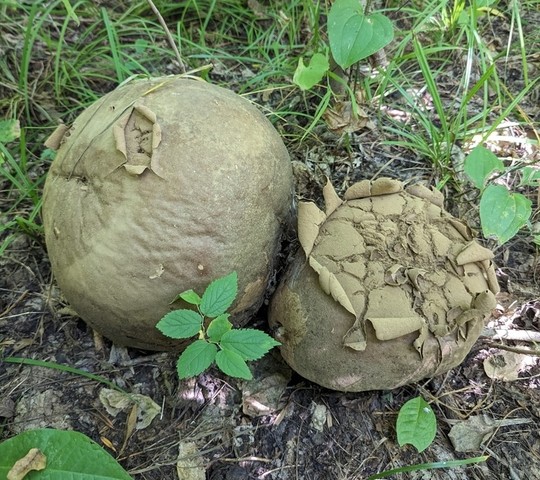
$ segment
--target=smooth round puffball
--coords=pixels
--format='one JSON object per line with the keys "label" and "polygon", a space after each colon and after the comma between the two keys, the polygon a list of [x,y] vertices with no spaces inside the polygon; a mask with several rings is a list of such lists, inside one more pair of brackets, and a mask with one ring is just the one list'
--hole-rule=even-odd
{"label": "smooth round puffball", "polygon": [[493,253],[476,242],[467,226],[442,209],[443,199],[440,193],[419,185],[406,188],[396,180],[382,178],[374,181],[363,181],[349,187],[342,202],[329,183],[324,190],[326,211],[322,212],[314,203],[300,203],[298,215],[299,238],[301,245],[271,301],[269,319],[278,340],[282,342],[281,353],[289,365],[302,376],[325,387],[342,391],[361,391],[394,388],[445,372],[462,362],[481,332],[485,318],[496,305],[495,296],[498,286],[492,262]]}
{"label": "smooth round puffball", "polygon": [[162,316],[179,305],[169,305],[181,291],[192,289],[201,294],[212,280],[236,271],[239,279],[238,296],[230,311],[235,326],[243,325],[263,302],[267,284],[272,274],[284,226],[289,221],[293,190],[293,177],[289,156],[279,135],[263,114],[248,101],[228,90],[193,79],[166,77],[128,83],[106,95],[82,113],[60,139],[56,138],[58,150],[45,184],[43,210],[46,243],[54,274],[67,301],[90,326],[119,345],[158,350],[181,348],[186,344],[165,338],[155,327]]}

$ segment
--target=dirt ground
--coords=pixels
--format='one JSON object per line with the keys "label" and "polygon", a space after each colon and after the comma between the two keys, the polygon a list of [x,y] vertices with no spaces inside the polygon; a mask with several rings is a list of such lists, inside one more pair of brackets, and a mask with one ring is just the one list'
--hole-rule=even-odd
{"label": "dirt ground", "polygon": [[[176,355],[117,348],[72,315],[53,279],[43,241],[20,235],[0,260],[0,423],[0,441],[28,429],[48,427],[81,431],[106,448],[135,479],[178,479],[177,464],[191,467],[179,470],[189,479],[186,472],[205,471],[207,480],[287,480],[364,479],[383,470],[413,464],[488,455],[487,461],[473,466],[398,474],[393,479],[481,480],[496,479],[529,480],[540,479],[540,369],[535,342],[540,342],[540,297],[538,252],[524,232],[496,252],[497,273],[502,290],[498,305],[478,342],[461,366],[425,382],[388,391],[345,394],[324,389],[297,376],[281,361],[278,350],[256,364],[254,382],[235,381],[214,369],[190,381],[178,381],[175,369]],[[349,135],[350,144],[345,146],[342,137],[326,132],[322,125],[320,141],[288,145],[294,164],[298,195],[319,200],[326,174],[341,192],[357,179],[382,176],[433,183],[436,177],[429,164],[408,152],[382,145],[381,130],[366,128]],[[149,397],[162,409],[148,427],[133,430],[129,407],[112,416],[99,399],[107,385],[74,373],[19,363],[18,358],[48,361],[96,374],[128,391]],[[439,422],[435,442],[420,455],[411,446],[398,447],[394,425],[401,404],[419,394],[430,402]],[[468,213],[473,226],[478,222],[476,209],[466,200],[457,202],[450,187],[445,191],[452,214]],[[471,427],[463,433],[457,451],[448,433],[455,424]],[[532,120],[540,119],[537,101],[532,97],[523,102]],[[253,321],[253,326],[265,329],[265,307]],[[526,153],[530,160],[540,160],[538,149]],[[526,191],[537,209],[537,192]],[[286,134],[287,125],[276,125]]]}

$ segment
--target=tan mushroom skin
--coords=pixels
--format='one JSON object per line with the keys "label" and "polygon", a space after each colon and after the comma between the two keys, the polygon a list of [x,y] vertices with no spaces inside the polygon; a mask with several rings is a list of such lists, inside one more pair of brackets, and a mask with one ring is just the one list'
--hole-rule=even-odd
{"label": "tan mushroom skin", "polygon": [[299,236],[302,248],[297,254],[271,302],[270,323],[275,328],[284,358],[300,375],[329,388],[345,391],[359,391],[393,388],[447,371],[461,362],[479,336],[485,318],[494,307],[498,286],[491,260],[494,254],[476,242],[467,226],[444,211],[441,192],[417,184],[405,189],[400,181],[385,178],[362,181],[351,186],[345,193],[343,202],[328,183],[323,192],[326,205],[324,213],[313,203],[300,203],[298,212]]}
{"label": "tan mushroom skin", "polygon": [[176,77],[165,77],[129,83],[104,96],[80,115],[68,130],[64,125],[49,142],[59,149],[47,177],[44,194],[43,214],[46,242],[54,274],[68,302],[88,324],[118,344],[148,349],[182,348],[186,343],[170,341],[155,328],[156,323],[171,309],[187,305],[168,305],[182,290],[193,289],[201,294],[210,282],[235,270],[239,279],[239,294],[232,308],[232,322],[243,325],[262,304],[283,229],[290,216],[293,187],[292,169],[287,151],[278,133],[260,111],[248,101],[232,92],[199,80]]}

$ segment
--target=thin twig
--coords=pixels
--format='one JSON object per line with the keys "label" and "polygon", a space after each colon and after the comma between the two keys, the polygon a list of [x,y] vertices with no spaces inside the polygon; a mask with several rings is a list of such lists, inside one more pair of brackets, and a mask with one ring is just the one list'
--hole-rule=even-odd
{"label": "thin twig", "polygon": [[517,347],[512,347],[507,345],[491,342],[487,342],[487,346],[494,348],[507,351],[514,353],[535,356],[540,356],[540,349],[533,349]]}
{"label": "thin twig", "polygon": [[182,74],[186,74],[186,68],[176,44],[172,36],[168,27],[159,11],[152,0],[147,0],[147,1],[153,12],[154,12],[158,19],[165,32],[167,39],[175,54]]}
{"label": "thin twig", "polygon": [[536,343],[540,343],[540,332],[533,330],[525,330],[511,329],[507,330],[503,329],[487,329],[486,327],[480,336],[490,338],[494,340],[501,340],[520,341]]}

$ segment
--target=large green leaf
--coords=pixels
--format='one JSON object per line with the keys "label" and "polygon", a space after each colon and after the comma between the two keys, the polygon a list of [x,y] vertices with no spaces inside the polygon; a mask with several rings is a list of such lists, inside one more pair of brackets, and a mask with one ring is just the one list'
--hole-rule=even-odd
{"label": "large green leaf", "polygon": [[511,239],[528,221],[532,212],[530,200],[521,194],[509,192],[503,185],[489,185],[483,193],[480,202],[480,218],[483,233],[485,237],[496,237],[498,241],[501,245]]}
{"label": "large green leaf", "polygon": [[215,280],[208,286],[203,295],[201,300],[200,309],[203,314],[204,315],[210,318],[216,317],[225,312],[230,306],[236,297],[237,291],[237,276],[236,272],[232,272],[232,273],[224,277]]}
{"label": "large green leaf", "polygon": [[118,462],[101,447],[89,438],[79,432],[48,429],[38,429],[22,433],[0,444],[0,479],[5,479],[9,471],[18,460],[24,457],[33,447],[38,449],[46,456],[46,466],[45,470],[29,472],[25,477],[26,480],[131,480],[131,478]]}
{"label": "large green leaf", "polygon": [[217,351],[216,345],[203,340],[197,340],[191,344],[183,351],[178,360],[177,365],[177,371],[180,379],[197,376],[208,368],[214,361]]}
{"label": "large green leaf", "polygon": [[431,408],[422,397],[417,397],[405,403],[401,408],[396,422],[397,438],[399,445],[411,444],[420,452],[426,449],[432,442],[435,437],[437,426],[436,418]]}
{"label": "large green leaf", "polygon": [[491,174],[496,171],[504,171],[504,164],[494,153],[479,144],[466,156],[464,163],[464,171],[471,179],[476,187],[480,189],[483,188],[486,181]]}
{"label": "large green leaf", "polygon": [[382,14],[376,13],[365,15],[359,0],[336,0],[330,10],[328,18],[328,33],[330,46],[334,59],[338,65],[345,69],[362,59],[368,57],[386,46],[393,38],[393,26],[390,20]]}
{"label": "large green leaf", "polygon": [[222,349],[232,351],[240,355],[245,360],[255,360],[260,358],[268,352],[272,348],[281,344],[265,333],[259,330],[253,329],[234,329],[222,334],[220,345]]}
{"label": "large green leaf", "polygon": [[203,318],[200,314],[194,311],[185,309],[180,309],[168,313],[157,323],[156,327],[165,335],[171,338],[178,339],[184,339],[189,338],[197,334],[202,329]]}
{"label": "large green leaf", "polygon": [[252,380],[252,374],[244,359],[238,354],[232,351],[226,350],[220,350],[216,356],[216,364],[224,373],[232,377],[241,378],[247,380]]}

